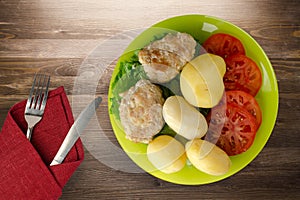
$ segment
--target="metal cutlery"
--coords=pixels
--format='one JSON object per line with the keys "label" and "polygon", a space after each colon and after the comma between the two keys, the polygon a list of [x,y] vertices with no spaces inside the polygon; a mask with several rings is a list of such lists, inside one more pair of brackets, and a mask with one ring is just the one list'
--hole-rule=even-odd
{"label": "metal cutlery", "polygon": [[48,94],[48,90],[50,82],[50,76],[43,74],[35,74],[33,82],[28,99],[26,104],[25,111],[25,119],[28,125],[26,136],[29,141],[31,138],[34,126],[41,120],[44,112],[47,100]]}
{"label": "metal cutlery", "polygon": [[68,132],[65,138],[58,151],[50,165],[50,166],[54,165],[61,164],[75,143],[80,136],[80,135],[85,128],[98,107],[102,100],[102,98],[98,97],[91,102],[80,114],[77,118],[72,126]]}

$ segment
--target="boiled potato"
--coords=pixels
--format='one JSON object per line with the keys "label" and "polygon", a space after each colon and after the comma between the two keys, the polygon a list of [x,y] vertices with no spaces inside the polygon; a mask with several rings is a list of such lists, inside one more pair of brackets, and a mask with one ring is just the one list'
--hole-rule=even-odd
{"label": "boiled potato", "polygon": [[183,97],[179,96],[172,96],[167,98],[163,106],[163,117],[166,123],[178,134],[190,140],[203,137],[207,131],[208,127],[207,122],[204,116],[197,110],[186,101]]}
{"label": "boiled potato", "polygon": [[208,174],[218,176],[218,175],[222,175],[228,172],[231,165],[231,161],[228,155],[221,149],[215,145],[207,141],[199,139],[197,139],[187,142],[185,147],[187,156],[191,163],[199,170]]}
{"label": "boiled potato", "polygon": [[191,104],[198,107],[210,108],[218,104],[222,97],[224,90],[223,77],[225,73],[226,69],[226,65],[224,60],[219,56],[211,54],[204,54],[197,57],[185,65],[181,73],[180,80],[180,85],[181,91],[186,100]]}
{"label": "boiled potato", "polygon": [[225,75],[226,71],[226,64],[223,58],[217,55],[212,54],[208,54],[208,53],[203,55],[203,58],[200,57],[200,58],[203,59],[202,63],[206,58],[205,62],[209,63],[214,62],[222,78]]}
{"label": "boiled potato", "polygon": [[181,170],[185,165],[187,160],[184,146],[178,141],[172,137],[167,135],[161,135],[156,138],[148,144],[147,149],[147,156],[149,161],[159,170],[167,174],[174,173]]}

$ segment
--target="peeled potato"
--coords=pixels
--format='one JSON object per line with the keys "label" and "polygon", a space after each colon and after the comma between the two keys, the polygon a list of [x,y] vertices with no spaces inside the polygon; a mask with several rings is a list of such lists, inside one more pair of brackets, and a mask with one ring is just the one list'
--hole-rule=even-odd
{"label": "peeled potato", "polygon": [[228,155],[221,149],[215,145],[207,141],[199,139],[196,139],[192,141],[187,142],[185,147],[187,156],[191,163],[199,170],[208,174],[218,176],[218,175],[222,175],[228,172],[231,165],[231,161]]}
{"label": "peeled potato", "polygon": [[148,144],[147,149],[147,156],[149,161],[159,170],[167,174],[174,173],[181,170],[184,166],[185,166],[187,157],[186,159],[185,149],[183,145],[178,141],[172,137],[167,135],[161,135],[156,138]]}
{"label": "peeled potato", "polygon": [[186,101],[183,97],[179,96],[172,96],[167,98],[163,106],[163,117],[165,121],[175,132],[188,139],[191,140],[195,138],[200,138],[204,136],[207,131],[208,127],[207,122],[204,116],[197,110]]}
{"label": "peeled potato", "polygon": [[180,80],[180,87],[183,95],[188,102],[194,106],[206,108],[210,108],[218,104],[222,97],[224,90],[223,77],[225,73],[226,69],[226,65],[224,60],[219,56],[211,54],[204,54],[197,57],[185,65],[181,73]]}
{"label": "peeled potato", "polygon": [[203,62],[205,58],[206,60],[205,62],[209,63],[210,62],[214,62],[222,78],[225,74],[226,70],[226,64],[223,58],[217,55],[212,54],[208,54],[208,53],[201,56],[204,56],[200,59],[203,59]]}

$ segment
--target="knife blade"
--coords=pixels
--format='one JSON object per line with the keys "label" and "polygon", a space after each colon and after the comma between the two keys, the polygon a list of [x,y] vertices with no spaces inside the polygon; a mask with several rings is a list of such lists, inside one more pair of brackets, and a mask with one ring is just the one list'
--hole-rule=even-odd
{"label": "knife blade", "polygon": [[77,140],[80,136],[80,135],[85,128],[98,107],[102,100],[102,99],[103,98],[99,97],[93,100],[79,115],[72,126],[71,127],[66,136],[57,153],[51,163],[50,166],[61,164]]}

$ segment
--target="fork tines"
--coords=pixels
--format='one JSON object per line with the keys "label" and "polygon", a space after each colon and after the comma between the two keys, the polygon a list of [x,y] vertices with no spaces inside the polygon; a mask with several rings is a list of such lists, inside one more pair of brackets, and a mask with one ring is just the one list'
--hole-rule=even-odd
{"label": "fork tines", "polygon": [[[25,113],[29,114],[33,114],[28,110],[34,110],[43,112],[45,107],[48,94],[48,89],[50,82],[50,76],[43,74],[35,74],[34,79],[27,102],[26,107]],[[40,114],[38,113],[33,113],[36,114]]]}

